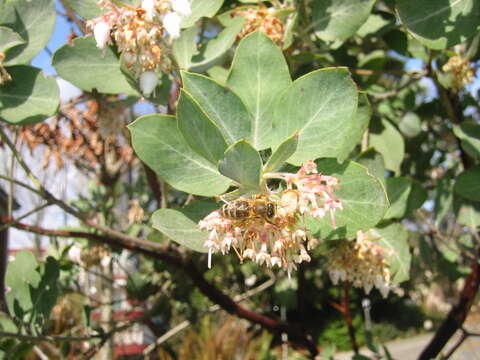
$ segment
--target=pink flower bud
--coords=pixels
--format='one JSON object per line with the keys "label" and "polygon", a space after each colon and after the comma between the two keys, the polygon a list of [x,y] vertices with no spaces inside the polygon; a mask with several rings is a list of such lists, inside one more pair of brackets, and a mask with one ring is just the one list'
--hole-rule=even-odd
{"label": "pink flower bud", "polygon": [[103,49],[105,48],[106,44],[110,42],[110,25],[106,22],[101,21],[103,22],[96,23],[93,29],[94,37],[98,48]]}
{"label": "pink flower bud", "polygon": [[155,71],[147,71],[143,73],[140,76],[139,82],[141,91],[143,95],[148,97],[152,94],[158,83],[158,77]]}

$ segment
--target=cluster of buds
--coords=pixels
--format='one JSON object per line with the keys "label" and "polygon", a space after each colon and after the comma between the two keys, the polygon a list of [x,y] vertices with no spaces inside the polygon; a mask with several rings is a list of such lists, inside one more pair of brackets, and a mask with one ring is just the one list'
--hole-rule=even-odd
{"label": "cluster of buds", "polygon": [[2,85],[12,80],[11,76],[10,75],[6,70],[3,64],[3,62],[5,58],[5,54],[2,52],[0,52],[0,85]]}
{"label": "cluster of buds", "polygon": [[110,250],[106,246],[102,245],[95,245],[83,247],[78,244],[74,244],[70,249],[68,254],[71,260],[88,268],[96,266],[101,266],[105,267],[109,264],[111,257]]}
{"label": "cluster of buds", "polygon": [[467,58],[463,58],[460,56],[456,55],[451,57],[450,57],[447,63],[443,65],[442,70],[447,73],[451,73],[453,75],[453,79],[452,88],[457,91],[461,89],[466,85],[472,82],[474,77],[474,69]]}
{"label": "cluster of buds", "polygon": [[122,55],[123,63],[139,77],[140,87],[144,95],[148,96],[153,92],[158,82],[158,76],[156,72],[159,69],[165,72],[169,72],[170,64],[168,54],[169,42],[166,41],[167,33],[170,39],[180,37],[180,28],[182,17],[189,15],[191,11],[190,0],[143,0],[140,6],[132,7],[127,5],[119,7],[107,0],[99,0],[99,6],[110,10],[101,16],[87,22],[87,26],[92,30],[98,47],[102,49],[114,39]]}
{"label": "cluster of buds", "polygon": [[329,262],[327,267],[330,278],[335,285],[341,280],[350,282],[353,286],[364,289],[367,294],[371,291],[374,286],[379,290],[384,298],[386,298],[391,287],[390,285],[391,275],[386,258],[393,255],[393,251],[382,247],[374,242],[380,238],[372,231],[365,233],[358,230],[356,241],[344,241],[333,248],[328,255]]}
{"label": "cluster of buds", "polygon": [[[334,191],[338,186],[338,179],[317,173],[314,161],[309,161],[296,173],[270,173],[263,175],[267,179],[280,179],[286,182],[286,189],[279,194],[272,193],[260,195],[251,199],[238,199],[211,213],[199,222],[200,229],[210,232],[204,246],[208,248],[208,266],[211,267],[211,258],[213,253],[220,252],[225,255],[232,247],[242,263],[243,259],[250,259],[261,265],[272,267],[276,266],[287,270],[289,277],[292,270],[296,270],[296,265],[304,261],[309,262],[311,258],[308,252],[318,244],[318,240],[311,236],[301,221],[304,215],[320,218],[325,216],[327,212],[331,214],[332,224],[335,228],[334,210],[342,208],[342,203],[334,196]],[[236,209],[236,204],[240,204],[244,208]],[[266,210],[270,206],[272,210],[270,214]]]}
{"label": "cluster of buds", "polygon": [[237,39],[241,39],[249,34],[258,30],[266,34],[273,41],[278,45],[282,45],[284,38],[284,26],[281,20],[276,15],[277,9],[261,7],[258,9],[242,9],[236,10],[231,13],[232,17],[240,16],[245,18],[245,22],[241,32],[237,35]]}

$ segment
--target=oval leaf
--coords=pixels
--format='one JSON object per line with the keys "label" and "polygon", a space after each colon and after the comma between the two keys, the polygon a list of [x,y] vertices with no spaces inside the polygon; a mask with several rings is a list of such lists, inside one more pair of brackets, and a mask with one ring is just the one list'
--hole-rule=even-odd
{"label": "oval leaf", "polygon": [[86,91],[91,91],[94,89],[101,93],[114,94],[124,93],[130,95],[141,96],[129,83],[120,68],[120,61],[109,47],[102,50],[98,49],[92,36],[73,39],[73,46],[67,44],[58,49],[53,56],[52,63],[59,75],[76,86]]}
{"label": "oval leaf", "polygon": [[369,142],[384,158],[386,168],[398,174],[400,173],[400,167],[404,157],[405,151],[405,144],[402,136],[394,126],[388,120],[382,120],[381,125],[377,128],[371,130],[369,138]]}
{"label": "oval leaf", "polygon": [[243,187],[255,188],[259,187],[261,177],[262,163],[260,155],[246,140],[241,140],[230,146],[225,153],[225,156],[219,164],[219,172],[232,179]]}
{"label": "oval leaf", "polygon": [[336,0],[332,1],[316,0],[313,5],[312,20],[312,24],[316,32],[315,34],[321,39],[325,41],[343,41],[354,35],[367,20],[374,4],[376,0]]}
{"label": "oval leaf", "polygon": [[0,27],[0,52],[6,53],[9,49],[18,45],[22,44],[26,43],[25,42],[19,34],[7,27],[1,26]]}
{"label": "oval leaf", "polygon": [[191,0],[191,14],[188,16],[183,18],[181,24],[182,28],[187,28],[193,26],[197,20],[198,20],[202,17],[207,17],[209,18],[214,16],[223,4],[224,0]]}
{"label": "oval leaf", "polygon": [[221,175],[214,166],[190,148],[179,131],[174,117],[162,115],[150,115],[139,118],[128,126],[132,134],[132,141],[134,149],[139,157],[169,184],[178,189],[190,193],[205,196],[212,196],[225,192],[230,184],[230,180]]}
{"label": "oval leaf", "polygon": [[480,201],[480,164],[472,167],[460,174],[457,178],[454,188],[455,193],[461,196],[467,200],[474,201]]}
{"label": "oval leaf", "polygon": [[480,12],[480,2],[476,0],[397,0],[396,3],[397,10],[401,21],[418,40],[427,46],[434,49],[444,49],[465,41],[471,36],[480,30],[480,24],[478,20]]}
{"label": "oval leaf", "polygon": [[342,202],[343,210],[337,210],[335,214],[337,225],[337,229],[332,229],[330,218],[327,216],[321,220],[313,219],[308,219],[309,229],[314,233],[318,233],[319,237],[323,239],[343,239],[355,236],[358,230],[367,231],[378,223],[382,218],[389,206],[385,190],[381,182],[376,178],[370,175],[365,167],[352,161],[347,161],[339,165],[335,159],[323,159],[316,161],[318,170],[323,174],[334,176],[340,180],[340,186],[335,193],[338,198]]}
{"label": "oval leaf", "polygon": [[312,72],[298,79],[282,94],[275,110],[274,125],[275,138],[284,139],[297,131],[300,135],[296,153],[287,161],[295,165],[299,165],[307,160],[315,159],[321,157],[330,157],[345,156],[346,148],[352,149],[346,140],[350,136],[349,132],[344,132],[345,128],[351,129],[354,122],[354,116],[357,109],[357,101],[358,97],[355,85],[351,79],[348,70],[344,68],[336,68],[334,69],[324,69]]}
{"label": "oval leaf", "polygon": [[204,243],[207,239],[209,233],[200,231],[197,223],[193,221],[185,215],[178,211],[171,209],[161,209],[154,212],[152,216],[152,227],[161,232],[176,242],[192,250],[199,252],[208,252],[207,248],[203,246]]}
{"label": "oval leaf", "polygon": [[411,255],[409,250],[408,237],[408,233],[401,224],[394,223],[387,226],[373,229],[373,231],[378,233],[381,236],[377,243],[382,247],[393,250],[394,254],[386,259],[389,265],[392,276],[392,282],[395,284],[405,281],[409,279],[409,275],[411,260]]}
{"label": "oval leaf", "polygon": [[[251,133],[252,145],[259,150],[267,148],[274,143],[272,131],[273,112],[276,99],[282,91],[290,85],[291,80],[287,64],[280,49],[267,36],[260,32],[255,32],[242,39],[237,49],[226,84],[242,99],[252,116]],[[280,142],[293,133],[295,128],[277,141]]]}
{"label": "oval leaf", "polygon": [[182,72],[183,86],[192,96],[198,103],[208,116],[217,126],[223,135],[226,142],[230,145],[241,139],[248,139],[250,136],[250,114],[238,96],[229,89],[219,84],[213,80],[202,75],[186,72]]}
{"label": "oval leaf", "polygon": [[12,65],[29,63],[47,44],[54,30],[56,18],[55,2],[50,0],[11,0],[9,1],[3,1],[0,5],[0,24],[10,28],[21,36],[25,43],[12,49],[8,52],[5,64]]}
{"label": "oval leaf", "polygon": [[297,148],[299,135],[298,133],[294,133],[294,134],[285,140],[272,155],[267,162],[264,168],[264,173],[276,171],[281,168],[281,167],[295,152]]}
{"label": "oval leaf", "polygon": [[12,81],[0,87],[0,119],[9,123],[19,125],[31,124],[42,121],[55,113],[59,105],[60,100],[59,95],[59,90],[55,79],[51,77],[45,77],[40,69],[25,65],[19,65],[17,66],[7,67],[6,69],[12,77]]}
{"label": "oval leaf", "polygon": [[184,138],[191,148],[213,164],[217,164],[219,160],[223,158],[227,145],[220,131],[214,123],[208,117],[192,97],[182,88],[177,107],[177,117],[178,127]]}

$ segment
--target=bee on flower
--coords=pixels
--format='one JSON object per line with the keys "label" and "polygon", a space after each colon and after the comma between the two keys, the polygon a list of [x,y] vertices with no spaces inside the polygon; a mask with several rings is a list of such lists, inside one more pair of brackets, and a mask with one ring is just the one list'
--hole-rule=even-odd
{"label": "bee on flower", "polygon": [[97,46],[101,49],[115,41],[124,63],[139,79],[140,89],[145,96],[150,96],[158,83],[158,76],[156,71],[160,70],[166,73],[170,71],[171,64],[168,56],[171,40],[180,36],[180,31],[182,18],[191,14],[190,0],[143,0],[141,5],[134,7],[127,5],[119,7],[108,0],[98,0],[99,7],[110,10],[101,16],[87,22],[87,27],[92,30]]}
{"label": "bee on flower", "polygon": [[303,221],[303,215],[320,218],[330,213],[333,228],[336,226],[334,212],[338,209],[342,209],[341,201],[337,199],[334,193],[339,183],[338,179],[318,173],[314,161],[309,161],[301,167],[297,173],[270,173],[264,174],[264,179],[279,179],[286,182],[286,189],[278,193],[259,194],[251,198],[240,198],[226,204],[222,208],[211,213],[199,222],[199,229],[210,232],[204,245],[208,250],[208,266],[211,267],[212,254],[219,252],[226,255],[232,248],[242,263],[247,258],[268,267],[278,267],[287,270],[289,277],[291,271],[296,269],[296,264],[311,260],[308,251],[313,249],[319,242],[309,233]]}

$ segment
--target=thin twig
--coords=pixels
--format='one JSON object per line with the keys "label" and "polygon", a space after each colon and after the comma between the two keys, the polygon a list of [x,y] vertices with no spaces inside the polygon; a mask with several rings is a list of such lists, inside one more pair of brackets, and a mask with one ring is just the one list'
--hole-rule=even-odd
{"label": "thin twig", "polygon": [[52,205],[52,204],[48,202],[46,203],[41,205],[31,210],[15,219],[10,222],[4,223],[0,226],[0,231],[2,231],[7,228],[11,226],[13,223],[18,222],[28,217],[33,214],[38,212],[46,208],[47,207]]}

